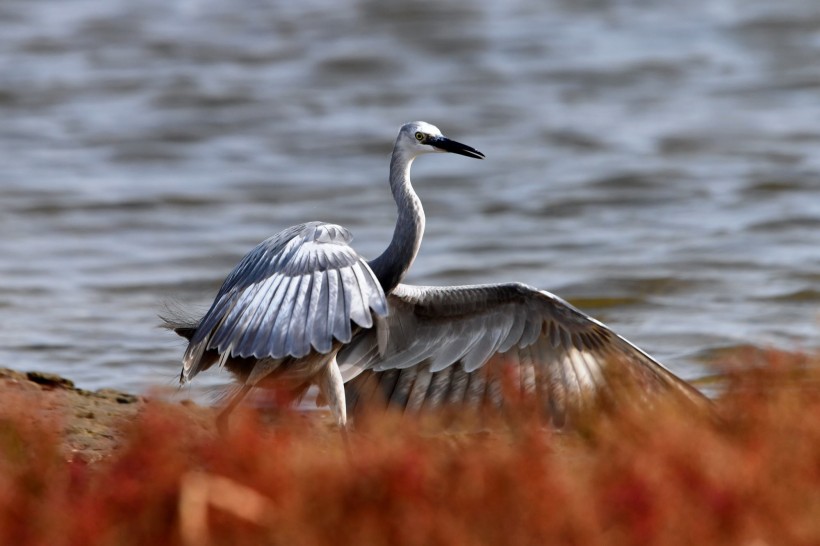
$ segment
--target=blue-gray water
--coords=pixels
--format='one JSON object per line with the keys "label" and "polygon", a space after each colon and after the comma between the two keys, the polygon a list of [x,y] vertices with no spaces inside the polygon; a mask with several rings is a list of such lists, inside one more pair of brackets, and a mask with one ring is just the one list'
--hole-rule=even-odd
{"label": "blue-gray water", "polygon": [[[173,385],[184,343],[156,325],[164,302],[172,298],[206,307],[225,275],[252,245],[288,225],[317,218],[351,227],[359,252],[374,257],[387,243],[396,213],[386,184],[388,156],[399,124],[421,118],[487,154],[485,162],[454,156],[427,156],[416,162],[413,179],[428,212],[428,231],[409,281],[428,285],[521,280],[569,298],[690,379],[703,373],[702,360],[717,349],[750,344],[796,349],[817,347],[820,292],[820,3],[802,1],[698,0],[693,2],[561,1],[548,2],[325,0],[306,1],[4,0],[0,4],[0,365],[58,372],[91,389],[104,386],[135,390]],[[200,384],[217,385],[226,378],[210,371]]]}

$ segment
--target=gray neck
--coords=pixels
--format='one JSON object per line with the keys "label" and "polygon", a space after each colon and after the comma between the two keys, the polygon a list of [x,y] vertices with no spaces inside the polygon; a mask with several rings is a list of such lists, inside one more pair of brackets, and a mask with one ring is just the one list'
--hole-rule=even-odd
{"label": "gray neck", "polygon": [[398,210],[398,217],[391,242],[384,252],[369,263],[384,291],[388,293],[399,284],[412,264],[419,250],[425,226],[425,217],[421,203],[411,184],[409,173],[414,156],[407,156],[395,146],[390,165],[390,185]]}

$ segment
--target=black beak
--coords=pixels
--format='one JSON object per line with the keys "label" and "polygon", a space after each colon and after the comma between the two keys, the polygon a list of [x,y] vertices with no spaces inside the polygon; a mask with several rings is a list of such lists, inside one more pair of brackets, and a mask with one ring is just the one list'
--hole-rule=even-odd
{"label": "black beak", "polygon": [[473,158],[484,159],[484,154],[473,148],[464,144],[454,141],[442,136],[428,138],[426,144],[430,145],[440,150]]}

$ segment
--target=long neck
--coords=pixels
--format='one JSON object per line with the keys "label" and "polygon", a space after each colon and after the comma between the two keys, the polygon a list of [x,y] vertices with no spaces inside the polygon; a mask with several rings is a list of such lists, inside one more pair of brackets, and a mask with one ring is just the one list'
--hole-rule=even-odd
{"label": "long neck", "polygon": [[414,157],[406,155],[396,147],[393,152],[390,165],[390,185],[398,210],[398,216],[391,242],[384,252],[369,263],[384,291],[388,293],[399,284],[412,264],[419,250],[425,226],[425,217],[421,203],[411,184],[409,173]]}

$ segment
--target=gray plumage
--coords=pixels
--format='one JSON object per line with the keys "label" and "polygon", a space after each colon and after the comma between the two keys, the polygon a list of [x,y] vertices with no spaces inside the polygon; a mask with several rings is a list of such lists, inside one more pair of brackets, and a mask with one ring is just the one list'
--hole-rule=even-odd
{"label": "gray plumage", "polygon": [[477,405],[485,403],[495,406],[503,405],[503,383],[513,377],[513,387],[521,394],[535,396],[544,413],[553,424],[563,427],[569,414],[589,404],[602,391],[612,388],[609,382],[613,374],[623,374],[647,396],[665,392],[674,392],[698,404],[703,401],[702,395],[634,345],[555,295],[518,283],[452,287],[430,287],[399,285],[387,296],[390,314],[373,329],[360,332],[336,357],[348,389],[351,409],[375,396],[411,411],[454,404]]}
{"label": "gray plumage", "polygon": [[351,322],[365,329],[373,325],[372,312],[381,317],[387,315],[387,306],[383,290],[369,266],[349,245],[351,233],[340,226],[318,222],[310,222],[289,228],[263,242],[246,255],[224,282],[211,307],[200,322],[183,357],[183,378],[188,381],[201,371],[202,355],[210,349],[226,358],[281,359],[286,357],[303,358],[313,350],[324,355],[331,350],[334,339],[346,344],[352,340]]}
{"label": "gray plumage", "polygon": [[561,426],[569,413],[589,403],[597,394],[613,388],[608,379],[613,370],[636,380],[646,394],[668,391],[700,404],[703,396],[635,346],[558,297],[519,283],[453,287],[425,287],[400,284],[418,253],[425,226],[424,211],[410,181],[410,168],[416,156],[429,152],[449,152],[476,158],[485,157],[478,150],[443,137],[437,128],[424,122],[411,122],[401,127],[390,162],[390,185],[399,213],[390,246],[378,257],[368,263],[350,247],[351,233],[339,226],[314,221],[286,229],[253,249],[227,277],[208,312],[197,323],[165,322],[190,341],[183,359],[182,380],[188,380],[218,361],[238,376],[244,386],[222,413],[224,418],[252,386],[273,380],[300,397],[310,384],[317,384],[341,426],[345,424],[348,409],[391,405],[411,412],[446,405],[503,405],[502,376],[514,375],[516,390],[535,398],[551,422]]}

